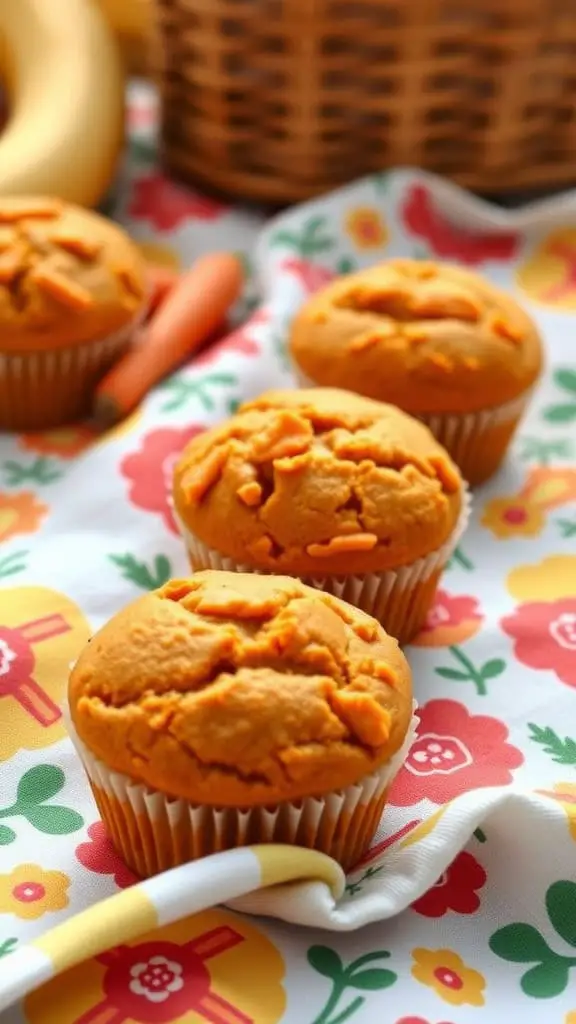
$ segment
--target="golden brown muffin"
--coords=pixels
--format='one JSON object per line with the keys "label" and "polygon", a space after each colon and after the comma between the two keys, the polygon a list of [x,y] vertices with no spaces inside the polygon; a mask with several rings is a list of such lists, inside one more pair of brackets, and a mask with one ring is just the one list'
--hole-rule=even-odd
{"label": "golden brown muffin", "polygon": [[94,383],[130,341],[130,331],[145,302],[144,262],[137,248],[120,227],[96,214],[53,198],[1,198],[0,203],[0,353],[3,357],[0,375],[0,428],[24,429],[55,425],[87,411],[87,405]]}
{"label": "golden brown muffin", "polygon": [[248,843],[269,842],[290,843],[322,850],[348,868],[366,851],[378,826],[392,779],[403,763],[413,732],[410,669],[398,646],[373,619],[340,601],[288,578],[203,571],[189,579],[172,581],[119,613],[92,639],[71,673],[68,692],[73,734],[103,819],[118,850],[138,874],[149,875],[194,858]]}
{"label": "golden brown muffin", "polygon": [[293,578],[207,571],[184,580],[176,580],[134,602],[105,625],[84,650],[70,676],[69,698],[72,720],[80,740],[109,767],[166,794],[200,804],[241,807],[277,803],[347,787],[388,761],[403,743],[412,714],[410,670],[395,640],[391,639],[374,620],[329,595],[316,592]]}
{"label": "golden brown muffin", "polygon": [[466,479],[475,484],[492,474],[504,455],[527,396],[542,371],[542,344],[536,326],[513,298],[474,273],[448,264],[396,259],[338,279],[310,298],[293,321],[290,342],[291,357],[304,380],[316,385],[345,387],[369,397],[393,403],[427,422],[461,468]]}
{"label": "golden brown muffin", "polygon": [[351,574],[398,569],[439,548],[451,536],[462,507],[462,482],[456,467],[425,426],[395,408],[335,389],[311,389],[303,391],[273,391],[243,405],[231,419],[191,440],[175,468],[174,499],[176,511],[185,528],[209,548],[237,562],[265,570],[313,577],[317,574]]}

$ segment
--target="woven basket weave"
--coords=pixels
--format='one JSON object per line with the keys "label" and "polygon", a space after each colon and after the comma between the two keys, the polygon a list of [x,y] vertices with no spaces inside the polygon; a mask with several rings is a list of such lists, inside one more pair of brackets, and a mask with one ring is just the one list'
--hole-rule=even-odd
{"label": "woven basket weave", "polygon": [[162,40],[163,149],[168,170],[181,177],[202,181],[231,194],[276,202],[301,200],[365,173],[396,165],[418,165],[485,192],[556,185],[576,180],[576,0],[156,0]]}

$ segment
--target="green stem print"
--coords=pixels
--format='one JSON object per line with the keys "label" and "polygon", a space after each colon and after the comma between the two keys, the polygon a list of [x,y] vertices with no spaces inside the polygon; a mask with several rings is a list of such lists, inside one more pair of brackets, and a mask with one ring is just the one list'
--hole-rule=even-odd
{"label": "green stem print", "polygon": [[479,827],[474,830],[473,834],[477,841],[481,843],[486,843],[487,839],[485,832]]}
{"label": "green stem print", "polygon": [[225,373],[215,373],[196,378],[187,378],[183,376],[176,375],[163,382],[159,387],[172,396],[161,408],[161,412],[173,412],[182,409],[190,399],[196,399],[206,411],[213,411],[216,403],[211,393],[212,389],[227,388],[237,386],[237,380],[234,375]]}
{"label": "green stem print", "polygon": [[566,368],[560,368],[554,371],[553,377],[555,384],[564,392],[563,401],[545,408],[543,412],[544,419],[553,424],[567,424],[576,421],[576,369]]}
{"label": "green stem print", "polygon": [[164,554],[156,555],[150,568],[145,562],[139,562],[129,553],[119,555],[109,554],[109,558],[121,571],[123,577],[134,583],[143,590],[151,590],[156,589],[168,581],[172,575],[171,563]]}
{"label": "green stem print", "polygon": [[[24,773],[18,783],[16,802],[0,810],[0,819],[24,817],[32,827],[45,834],[52,835],[67,835],[77,831],[83,827],[84,821],[81,815],[72,809],[65,806],[46,803],[60,792],[65,783],[65,775],[60,767],[45,764],[35,766]],[[14,829],[0,823],[0,846],[9,845],[17,839]]]}
{"label": "green stem print", "polygon": [[345,887],[345,892],[350,896],[354,896],[363,890],[363,883],[380,874],[384,869],[384,865],[368,867],[359,879],[358,878],[355,882],[347,883]]}
{"label": "green stem print", "polygon": [[291,249],[304,258],[309,258],[325,252],[331,251],[335,246],[335,239],[329,234],[328,220],[326,216],[316,216],[306,219],[300,231],[280,230],[272,234],[269,242],[272,247],[278,246]]}
{"label": "green stem print", "polygon": [[498,658],[490,659],[481,666],[476,666],[458,646],[450,646],[448,649],[460,667],[458,669],[450,667],[437,667],[434,672],[443,678],[454,681],[473,683],[479,696],[485,696],[488,692],[486,685],[487,680],[494,678],[502,674],[506,667],[505,660]]}
{"label": "green stem print", "polygon": [[29,552],[27,551],[17,551],[10,554],[3,558],[0,558],[0,579],[15,575],[20,572],[26,569],[26,564],[25,559]]}
{"label": "green stem print", "polygon": [[344,1008],[340,1005],[347,988],[364,992],[381,990],[389,987],[397,981],[397,974],[380,966],[366,966],[390,957],[390,953],[382,950],[366,954],[353,961],[346,967],[337,952],[329,947],[317,945],[309,948],[307,956],[310,966],[320,974],[331,981],[332,989],[322,1010],[313,1020],[311,1024],[341,1024],[350,1019],[365,1002],[365,997],[361,996],[354,997]]}
{"label": "green stem print", "polygon": [[559,764],[576,766],[576,740],[569,737],[561,738],[551,727],[541,727],[534,723],[528,723],[528,727],[531,734],[530,739],[543,747],[544,752],[550,756],[552,760]]}
{"label": "green stem print", "polygon": [[[566,956],[554,951],[536,927],[525,923],[513,923],[496,931],[489,940],[489,947],[495,955],[508,962],[534,965],[524,972],[520,982],[521,989],[528,996],[541,999],[552,998],[562,993],[568,986],[571,969],[576,967],[576,956]],[[547,890],[545,900],[547,914],[553,929],[566,944],[574,948],[576,955],[576,883],[565,880],[554,882]]]}
{"label": "green stem print", "polygon": [[54,461],[44,456],[39,456],[33,462],[26,464],[11,460],[5,461],[2,466],[5,483],[9,486],[18,486],[24,483],[30,482],[42,485],[54,482],[62,477],[62,471],[54,465]]}
{"label": "green stem print", "polygon": [[12,952],[13,952],[18,942],[18,938],[13,937],[0,942],[0,959]]}
{"label": "green stem print", "polygon": [[458,566],[466,571],[474,571],[474,565],[465,553],[460,547],[456,547],[451,557],[447,566],[447,569],[452,569]]}
{"label": "green stem print", "polygon": [[566,539],[576,536],[576,517],[572,519],[562,519],[556,520],[556,525],[559,527],[562,537]]}
{"label": "green stem print", "polygon": [[549,441],[542,440],[534,437],[525,437],[521,439],[520,446],[519,456],[521,460],[533,462],[543,466],[548,466],[552,460],[559,459],[569,459],[572,454],[572,443],[567,439],[561,439]]}

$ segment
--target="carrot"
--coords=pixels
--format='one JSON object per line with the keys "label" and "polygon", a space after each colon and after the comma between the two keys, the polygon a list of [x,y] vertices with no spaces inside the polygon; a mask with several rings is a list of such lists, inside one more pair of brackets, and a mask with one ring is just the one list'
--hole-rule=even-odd
{"label": "carrot", "polygon": [[167,267],[155,264],[148,264],[146,268],[146,276],[150,294],[148,312],[148,320],[152,317],[159,307],[176,285],[180,279],[180,274],[176,271]]}
{"label": "carrot", "polygon": [[194,352],[223,320],[228,310],[240,293],[243,281],[242,266],[235,256],[225,253],[215,253],[199,258],[189,271],[184,273],[148,323],[142,329],[139,343],[116,363],[100,383],[96,391],[93,408],[97,421],[108,425],[126,416],[158,381]]}

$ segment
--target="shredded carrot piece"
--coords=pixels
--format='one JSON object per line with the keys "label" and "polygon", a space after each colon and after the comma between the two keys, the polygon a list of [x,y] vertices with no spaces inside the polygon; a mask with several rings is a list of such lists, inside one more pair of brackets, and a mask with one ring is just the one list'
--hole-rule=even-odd
{"label": "shredded carrot piece", "polygon": [[265,534],[259,538],[248,546],[248,550],[255,558],[264,557],[268,557],[271,553],[273,547],[273,543],[271,537]]}
{"label": "shredded carrot piece", "polygon": [[39,267],[32,272],[31,277],[38,287],[57,301],[78,311],[83,311],[94,305],[94,300],[90,292],[56,270]]}
{"label": "shredded carrot piece", "polygon": [[255,480],[242,485],[237,489],[236,493],[239,499],[245,504],[250,507],[257,506],[261,503],[262,493],[262,488]]}
{"label": "shredded carrot piece", "polygon": [[501,317],[496,317],[492,322],[491,326],[494,333],[505,339],[517,344],[521,342],[523,338],[523,333],[508,321]]}
{"label": "shredded carrot piece", "polygon": [[0,223],[13,223],[28,218],[52,219],[60,214],[62,207],[61,203],[57,200],[36,200],[23,198],[15,199],[5,206],[0,203]]}
{"label": "shredded carrot piece", "polygon": [[219,479],[228,454],[226,447],[220,447],[213,450],[200,462],[190,468],[183,477],[182,484],[188,498],[195,501],[200,502]]}
{"label": "shredded carrot piece", "polygon": [[50,241],[74,255],[78,256],[83,259],[92,259],[97,255],[101,248],[101,243],[71,234],[67,234],[63,232],[56,232],[49,234]]}
{"label": "shredded carrot piece", "polygon": [[378,542],[377,535],[370,533],[358,533],[345,536],[339,536],[332,538],[328,543],[314,543],[307,546],[306,551],[310,556],[319,558],[346,553],[358,553],[372,550]]}

